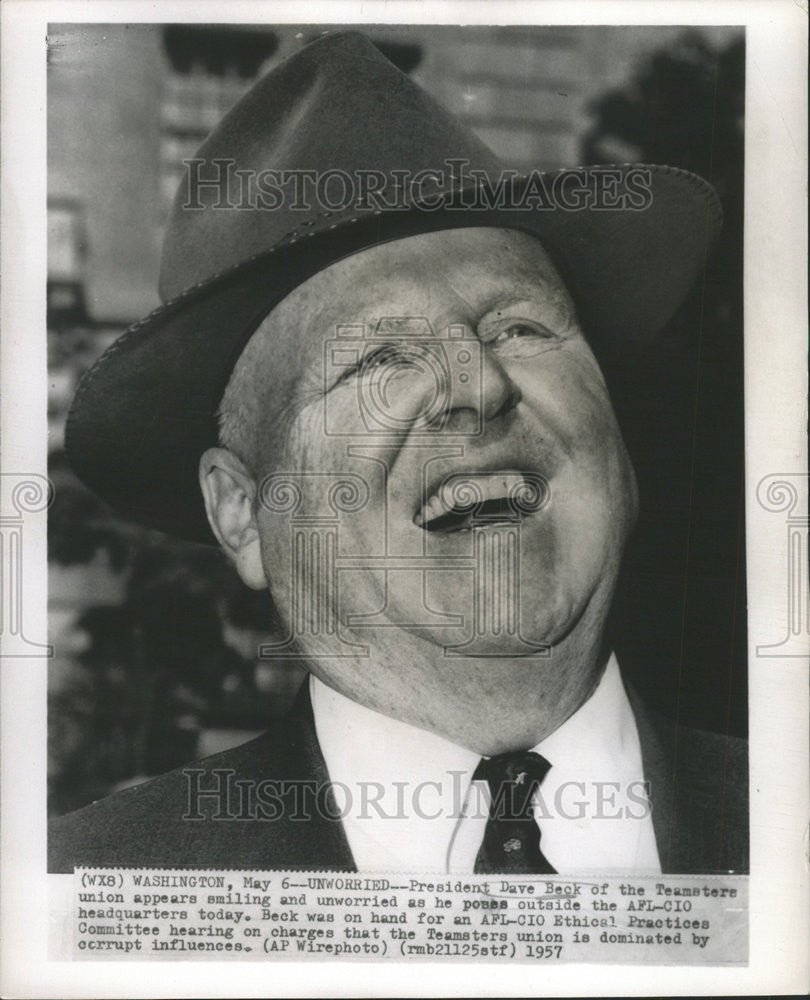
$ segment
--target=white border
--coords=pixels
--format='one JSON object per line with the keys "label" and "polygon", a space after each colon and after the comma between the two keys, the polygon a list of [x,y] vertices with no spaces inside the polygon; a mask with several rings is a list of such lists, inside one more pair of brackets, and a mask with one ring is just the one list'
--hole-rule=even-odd
{"label": "white border", "polygon": [[[45,287],[45,38],[47,21],[199,21],[330,22],[740,24],[747,25],[746,216],[746,468],[752,808],[751,945],[748,969],[616,966],[556,967],[309,963],[305,966],[221,963],[54,963],[47,959],[47,879],[45,872],[45,660],[2,660],[3,753],[2,758],[2,988],[4,996],[41,997],[266,995],[473,996],[804,993],[810,986],[808,968],[808,700],[807,665],[803,660],[756,659],[756,645],[772,641],[782,627],[784,521],[758,507],[754,489],[764,474],[806,470],[806,143],[807,4],[784,0],[670,0],[666,3],[565,0],[473,3],[436,2],[290,3],[207,0],[147,2],[5,0],[2,6],[2,373],[3,472],[46,472]],[[26,581],[35,599],[25,609],[32,636],[46,634],[44,516],[27,532]]]}

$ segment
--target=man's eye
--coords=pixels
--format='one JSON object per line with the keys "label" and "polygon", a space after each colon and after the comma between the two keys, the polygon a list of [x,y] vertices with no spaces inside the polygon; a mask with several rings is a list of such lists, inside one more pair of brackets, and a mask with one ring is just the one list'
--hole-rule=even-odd
{"label": "man's eye", "polygon": [[370,352],[365,355],[354,370],[354,374],[363,375],[372,372],[385,366],[394,363],[397,359],[397,352],[395,348],[391,346],[386,346]]}
{"label": "man's eye", "polygon": [[486,344],[503,357],[511,359],[525,359],[541,353],[558,344],[561,338],[543,324],[533,321],[506,321],[491,331],[484,339]]}
{"label": "man's eye", "polygon": [[370,351],[355,365],[345,368],[338,381],[338,385],[352,379],[378,376],[385,371],[389,374],[395,374],[415,368],[414,358],[394,345],[386,345]]}
{"label": "man's eye", "polygon": [[551,339],[555,336],[550,330],[541,324],[535,323],[512,323],[499,330],[489,341],[489,343],[496,344],[503,344],[514,340],[530,338]]}

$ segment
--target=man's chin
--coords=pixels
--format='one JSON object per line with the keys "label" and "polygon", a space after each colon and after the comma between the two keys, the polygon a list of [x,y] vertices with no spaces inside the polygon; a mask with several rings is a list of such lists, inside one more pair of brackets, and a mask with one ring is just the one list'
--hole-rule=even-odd
{"label": "man's chin", "polygon": [[385,625],[356,631],[373,648],[378,643],[387,648],[396,647],[404,652],[412,644],[417,644],[436,654],[452,659],[467,658],[548,658],[553,647],[563,640],[577,624],[587,603],[581,606],[559,599],[546,602],[534,601],[531,607],[497,617],[496,609],[488,606],[484,614],[477,617],[473,609],[449,602],[430,602],[431,617],[447,620],[447,625],[429,623],[418,618],[426,613],[424,606],[413,607],[410,614],[403,608],[388,607],[391,618]]}

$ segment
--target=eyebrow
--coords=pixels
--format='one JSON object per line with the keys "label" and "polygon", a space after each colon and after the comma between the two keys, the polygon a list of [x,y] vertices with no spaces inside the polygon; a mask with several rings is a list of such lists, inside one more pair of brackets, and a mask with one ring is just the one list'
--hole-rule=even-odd
{"label": "eyebrow", "polygon": [[570,326],[577,316],[574,304],[569,294],[563,289],[555,290],[550,294],[538,294],[537,285],[528,285],[522,287],[518,293],[497,294],[484,308],[478,321],[479,326],[487,320],[500,313],[515,307],[526,306],[533,308],[544,307],[554,311],[555,315],[565,320],[566,326]]}

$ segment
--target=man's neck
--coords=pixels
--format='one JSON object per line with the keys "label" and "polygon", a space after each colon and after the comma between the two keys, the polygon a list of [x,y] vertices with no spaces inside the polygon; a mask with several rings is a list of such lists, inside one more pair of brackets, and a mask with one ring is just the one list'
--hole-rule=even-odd
{"label": "man's neck", "polygon": [[566,722],[592,695],[603,675],[610,653],[601,641],[588,648],[571,635],[564,642],[535,657],[464,658],[441,655],[414,667],[405,674],[396,668],[397,660],[392,657],[391,667],[385,668],[391,654],[369,661],[358,660],[349,690],[331,675],[327,665],[318,664],[312,671],[327,685],[357,703],[376,712],[428,732],[478,754],[487,756],[535,746]]}

